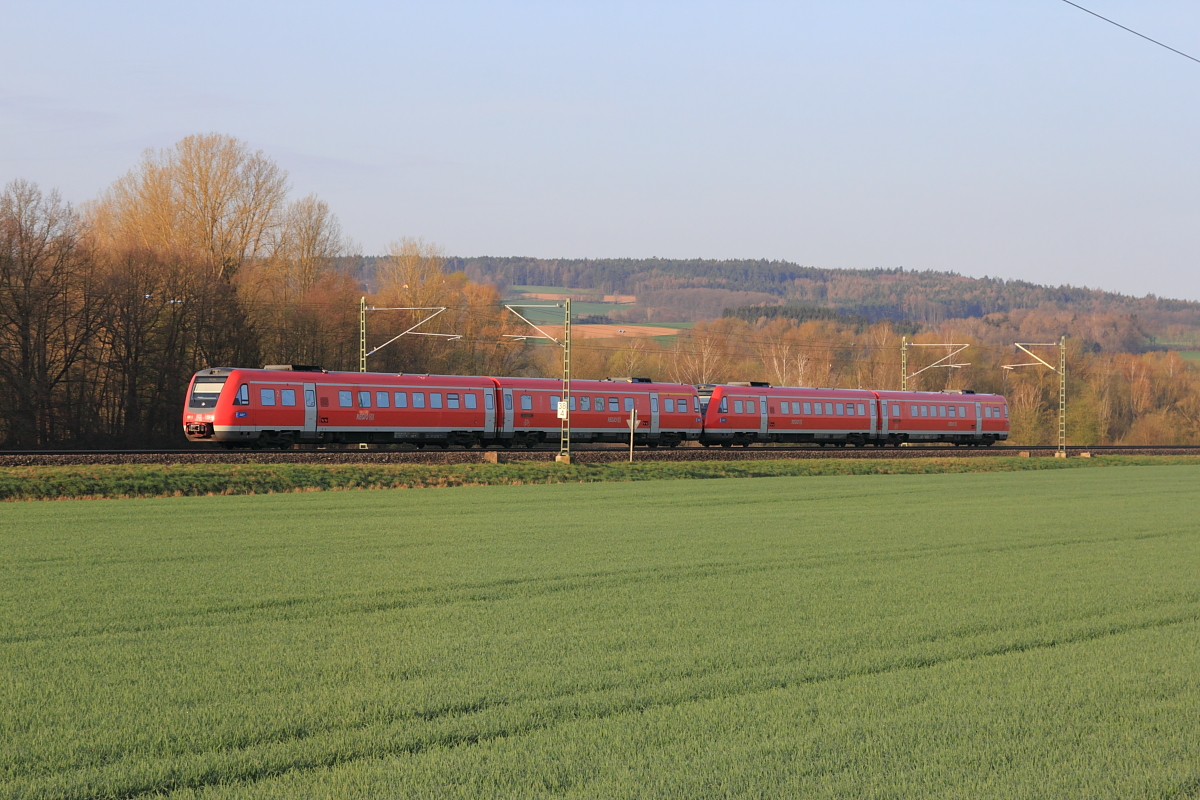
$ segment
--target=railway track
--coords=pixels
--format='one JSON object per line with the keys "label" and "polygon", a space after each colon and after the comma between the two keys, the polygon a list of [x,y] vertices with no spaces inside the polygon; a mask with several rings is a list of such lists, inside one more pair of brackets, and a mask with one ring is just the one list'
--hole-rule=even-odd
{"label": "railway track", "polygon": [[[50,450],[0,451],[0,466],[31,466],[117,464],[186,464],[257,463],[343,464],[368,463],[452,464],[485,462],[485,453],[495,453],[499,461],[551,461],[557,453],[557,448],[498,450],[461,449],[435,450],[398,449],[251,450],[230,451],[213,448],[146,450]],[[1016,456],[1026,452],[1032,457],[1050,457],[1057,449],[1052,446],[996,446],[989,448],[964,448],[940,445],[917,445],[898,448],[786,446],[735,448],[685,446],[674,449],[636,449],[633,458],[639,461],[694,461],[711,460],[730,461],[799,458],[872,458],[989,457]],[[1200,454],[1200,446],[1186,445],[1143,446],[1111,445],[1068,448],[1068,455],[1092,454],[1173,455]],[[628,460],[628,448],[614,445],[580,445],[572,448],[573,460],[579,463],[599,463]]]}

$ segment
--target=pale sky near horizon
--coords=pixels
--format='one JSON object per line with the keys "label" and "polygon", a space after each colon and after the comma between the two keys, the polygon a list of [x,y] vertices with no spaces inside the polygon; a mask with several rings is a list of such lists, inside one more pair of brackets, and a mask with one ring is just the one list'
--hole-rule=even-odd
{"label": "pale sky near horizon", "polygon": [[[1200,300],[1200,66],[1056,0],[819,3],[815,2],[271,3],[53,2],[10,2],[0,9],[0,184],[25,177],[77,204],[93,197],[135,164],[144,148],[168,147],[187,134],[215,131],[244,139],[288,169],[296,197],[313,191],[330,203],[348,234],[373,254],[400,236],[423,237],[460,256],[768,258],[819,267],[932,269]],[[1200,4],[1171,0],[1085,0],[1081,5],[1200,58]]]}

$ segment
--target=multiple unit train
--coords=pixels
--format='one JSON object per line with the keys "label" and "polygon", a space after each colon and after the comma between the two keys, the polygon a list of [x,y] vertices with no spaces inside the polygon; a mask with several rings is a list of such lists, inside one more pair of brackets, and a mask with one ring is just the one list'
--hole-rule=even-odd
{"label": "multiple unit train", "polygon": [[[196,373],[188,389],[182,428],[190,441],[215,443],[227,447],[290,447],[294,445],[366,444],[411,444],[418,447],[531,446],[560,437],[559,403],[562,399],[562,382],[554,379],[331,372],[315,367],[288,365],[260,369],[214,368]],[[770,386],[759,382],[696,386],[631,379],[572,380],[569,402],[572,442],[629,442],[631,412],[636,412],[635,445],[674,447],[685,441],[726,447],[776,442],[842,446],[897,446],[906,442],[939,442],[985,447],[1008,438],[1008,406],[1003,396],[968,392],[906,392]]]}

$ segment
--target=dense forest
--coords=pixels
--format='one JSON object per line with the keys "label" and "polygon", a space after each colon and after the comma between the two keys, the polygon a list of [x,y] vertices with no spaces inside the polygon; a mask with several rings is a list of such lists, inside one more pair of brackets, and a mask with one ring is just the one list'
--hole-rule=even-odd
{"label": "dense forest", "polygon": [[609,294],[629,294],[638,296],[638,308],[624,318],[628,321],[685,321],[720,318],[725,308],[787,304],[833,309],[873,321],[891,320],[935,325],[951,319],[974,318],[1044,307],[1084,314],[1137,315],[1147,333],[1164,341],[1200,329],[1200,303],[1149,297],[1138,298],[1086,288],[1043,286],[1024,281],[966,277],[953,273],[897,269],[845,270],[816,269],[780,261],[740,261],[641,259],[571,259],[493,258],[451,258],[451,268],[465,272],[471,280],[500,286],[533,285],[600,289]]}
{"label": "dense forest", "polygon": [[[286,173],[267,157],[224,135],[187,136],[169,151],[151,152],[100,196],[76,209],[29,181],[16,180],[0,191],[0,444],[9,448],[181,445],[180,417],[185,389],[192,374],[203,367],[297,363],[349,370],[358,368],[358,305],[363,292],[364,261],[351,255],[335,214],[318,197],[290,198]],[[428,337],[412,337],[371,357],[371,370],[501,374],[528,369],[528,345],[503,337],[509,331],[495,289],[447,271],[438,248],[402,238],[385,258],[371,260],[372,306],[448,306],[449,311],[421,329],[428,332],[451,330],[462,336],[451,343]],[[374,313],[369,324],[376,346],[418,321],[410,311]]]}

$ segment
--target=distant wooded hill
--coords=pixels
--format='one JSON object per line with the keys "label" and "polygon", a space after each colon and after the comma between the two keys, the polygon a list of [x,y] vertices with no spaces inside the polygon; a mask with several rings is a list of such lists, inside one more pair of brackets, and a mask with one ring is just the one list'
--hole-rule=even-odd
{"label": "distant wooded hill", "polygon": [[1110,292],[1066,286],[1050,287],[1023,281],[967,277],[954,273],[892,269],[859,270],[821,269],[780,261],[750,260],[594,259],[541,259],[514,257],[451,258],[447,269],[463,271],[474,281],[508,285],[558,286],[599,289],[605,293],[637,295],[637,308],[627,312],[629,321],[687,321],[719,318],[725,310],[752,306],[799,305],[832,309],[869,320],[905,320],[931,326],[951,318],[974,318],[1048,306],[1084,314],[1137,315],[1143,324],[1158,330],[1200,327],[1200,303],[1149,297],[1137,298]]}

